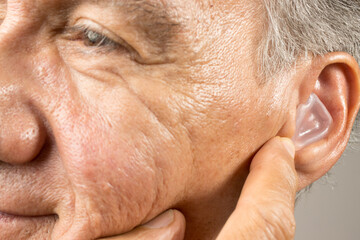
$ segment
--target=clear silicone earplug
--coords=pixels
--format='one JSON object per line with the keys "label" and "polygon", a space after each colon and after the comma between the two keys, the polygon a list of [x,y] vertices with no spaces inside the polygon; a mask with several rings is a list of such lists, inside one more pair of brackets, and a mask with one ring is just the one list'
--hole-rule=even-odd
{"label": "clear silicone earplug", "polygon": [[312,93],[309,99],[306,103],[299,106],[297,110],[296,129],[293,139],[297,151],[325,137],[329,133],[333,120],[330,114],[325,106],[321,101],[316,95]]}

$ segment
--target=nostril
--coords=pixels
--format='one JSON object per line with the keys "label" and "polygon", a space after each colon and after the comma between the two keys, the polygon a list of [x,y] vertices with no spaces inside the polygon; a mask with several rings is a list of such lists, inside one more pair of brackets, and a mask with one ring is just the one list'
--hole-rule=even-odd
{"label": "nostril", "polygon": [[0,137],[0,159],[5,162],[16,165],[19,164],[24,164],[33,160],[40,152],[44,145],[46,136],[45,131],[43,125],[34,115],[28,114],[20,114],[18,113],[12,116],[7,116],[8,118],[2,119]]}

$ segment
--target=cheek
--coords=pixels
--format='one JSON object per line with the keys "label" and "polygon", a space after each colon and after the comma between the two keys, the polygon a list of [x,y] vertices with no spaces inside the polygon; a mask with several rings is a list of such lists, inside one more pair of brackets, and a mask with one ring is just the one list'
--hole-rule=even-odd
{"label": "cheek", "polygon": [[[73,187],[76,193],[81,205],[86,204],[87,214],[94,215],[100,214],[101,222],[106,222],[101,229],[111,225],[119,230],[125,228],[138,224],[149,212],[157,196],[157,192],[163,190],[158,184],[161,172],[156,167],[158,161],[152,152],[143,150],[150,146],[144,141],[133,142],[132,139],[122,140],[113,138],[113,143],[107,139],[101,139],[85,143],[87,146],[82,148],[83,156],[80,162],[74,159],[70,160],[68,166]],[[116,136],[107,135],[111,138]]]}
{"label": "cheek", "polygon": [[[180,169],[182,162],[181,152],[177,148],[178,144],[164,126],[157,121],[156,117],[134,97],[124,91],[121,95],[118,90],[116,94],[107,94],[108,100],[99,101],[97,107],[88,101],[86,107],[84,104],[72,107],[68,106],[66,111],[62,112],[64,121],[59,121],[55,130],[56,140],[61,157],[74,193],[73,203],[76,207],[74,218],[84,216],[90,216],[91,226],[96,225],[102,232],[95,235],[117,234],[128,230],[144,221],[148,220],[167,208],[173,203],[184,185],[185,168]],[[117,107],[107,104],[110,98],[114,102],[122,103]]]}

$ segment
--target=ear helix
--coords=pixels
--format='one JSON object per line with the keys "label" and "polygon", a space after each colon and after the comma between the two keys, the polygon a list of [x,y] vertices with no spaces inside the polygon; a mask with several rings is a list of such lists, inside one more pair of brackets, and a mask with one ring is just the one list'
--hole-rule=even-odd
{"label": "ear helix", "polygon": [[297,110],[296,125],[296,130],[293,139],[296,149],[299,150],[327,136],[329,132],[333,122],[333,120],[325,105],[321,101],[313,92],[306,103],[299,105]]}

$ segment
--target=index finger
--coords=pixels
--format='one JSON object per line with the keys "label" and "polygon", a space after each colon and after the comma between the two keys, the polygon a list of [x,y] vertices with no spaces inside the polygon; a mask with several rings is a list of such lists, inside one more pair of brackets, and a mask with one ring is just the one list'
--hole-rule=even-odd
{"label": "index finger", "polygon": [[298,180],[294,162],[294,158],[295,148],[290,139],[277,137],[272,139],[263,146],[253,159],[250,168],[250,172],[244,186],[236,208],[230,217],[219,235],[218,240],[239,239],[293,239],[295,231],[294,208]]}

